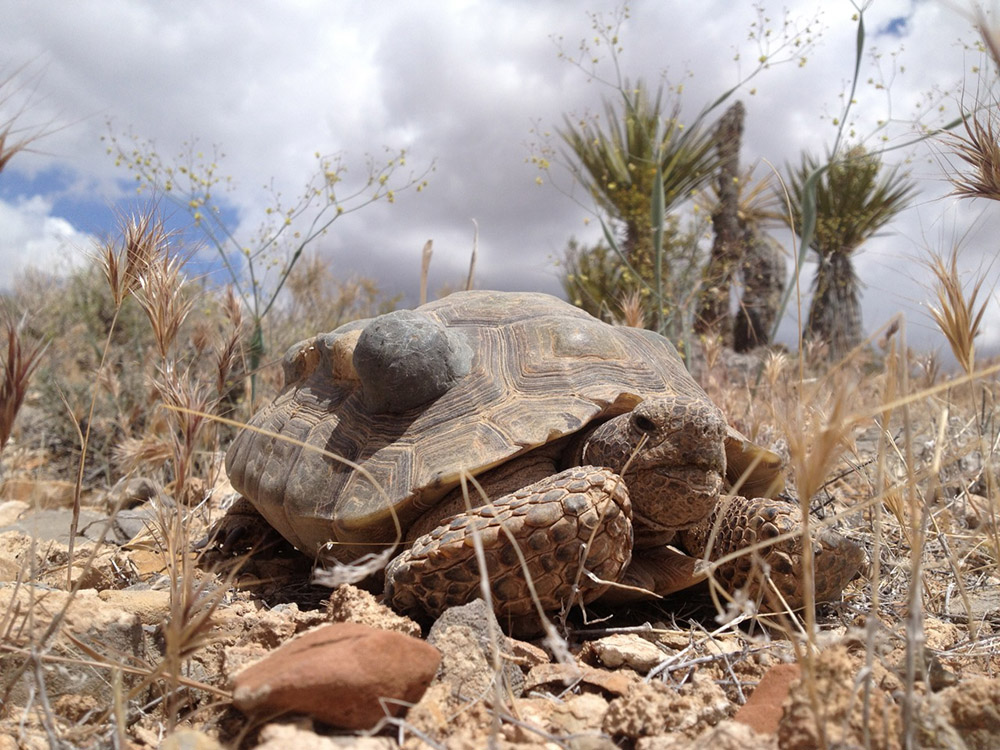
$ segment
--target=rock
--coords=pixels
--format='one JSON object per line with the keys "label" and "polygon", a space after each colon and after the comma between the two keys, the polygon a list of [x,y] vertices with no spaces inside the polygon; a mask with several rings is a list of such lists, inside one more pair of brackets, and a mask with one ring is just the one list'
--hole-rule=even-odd
{"label": "rock", "polygon": [[965,631],[956,624],[944,621],[930,615],[926,615],[923,623],[924,639],[924,647],[936,651],[945,651],[950,649],[966,635]]}
{"label": "rock", "polygon": [[[54,541],[66,544],[69,540],[72,518],[72,510],[57,508],[35,511],[22,516],[15,522],[0,528],[0,534],[12,531],[16,531],[33,538],[37,541]],[[84,540],[83,529],[92,524],[97,524],[107,520],[107,516],[88,509],[81,509],[77,530],[77,541]]]}
{"label": "rock", "polygon": [[[159,529],[163,524],[164,519],[170,518],[176,506],[175,501],[165,493],[161,485],[153,480],[141,477],[133,477],[126,480],[121,480],[108,492],[103,505],[114,518],[114,522],[107,536],[107,540],[122,544],[148,535],[151,529]],[[91,534],[100,534],[100,529],[86,529],[82,532],[90,538]]]}
{"label": "rock", "polygon": [[287,724],[271,723],[260,729],[259,741],[254,750],[287,750],[291,748],[298,750],[395,750],[399,747],[394,740],[382,737],[344,736],[336,737],[320,736],[307,727]]}
{"label": "rock", "polygon": [[101,600],[129,612],[135,613],[143,625],[160,625],[167,619],[170,613],[170,595],[168,591],[145,589],[118,590],[108,589],[100,591],[98,595]]}
{"label": "rock", "polygon": [[326,624],[324,612],[317,610],[300,611],[295,603],[279,604],[268,610],[246,605],[220,609],[212,616],[219,633],[228,633],[226,648],[222,651],[217,669],[223,676],[223,683],[231,684],[239,673],[285,643],[312,629]]}
{"label": "rock", "polygon": [[690,680],[679,688],[670,687],[660,682],[641,682],[634,685],[626,695],[612,701],[603,721],[603,730],[614,737],[622,737],[633,740],[664,734],[682,733],[691,739],[709,727],[718,723],[727,716],[730,704],[721,688],[712,681],[695,673]]}
{"label": "rock", "polygon": [[[456,717],[464,717],[464,712],[458,709],[461,704],[453,697],[451,687],[445,683],[434,682],[426,691],[418,703],[407,713],[406,720],[408,726],[419,736],[424,736],[435,740],[456,734]],[[472,711],[477,710],[478,704],[472,704]],[[422,744],[418,746],[423,750],[426,746]]]}
{"label": "rock", "polygon": [[610,739],[602,735],[582,735],[569,738],[565,740],[565,747],[569,750],[618,750],[618,746]]}
{"label": "rock", "polygon": [[21,501],[36,509],[47,509],[72,508],[75,490],[75,482],[61,480],[10,478],[0,483],[0,499]]}
{"label": "rock", "polygon": [[[102,601],[94,590],[81,590],[71,599],[68,593],[41,586],[24,583],[19,586],[0,584],[0,612],[8,612],[8,645],[25,648],[39,641],[54,616],[68,606],[61,624],[47,646],[47,651],[51,656],[109,664],[124,663],[148,663],[150,658],[141,623],[135,614]],[[63,695],[92,695],[105,706],[112,700],[113,690],[108,670],[82,663],[69,670],[59,660],[43,661],[42,669],[47,697],[53,702]],[[10,697],[12,705],[21,704],[27,699],[29,689],[37,689],[30,683],[37,677],[31,669],[21,676]],[[21,666],[24,657],[15,653],[0,654],[0,685]],[[128,686],[140,678],[125,672],[122,680]],[[90,652],[83,652],[68,636],[83,644]]]}
{"label": "rock", "polygon": [[191,729],[179,729],[167,736],[159,745],[159,750],[224,750],[219,742],[200,731]]}
{"label": "rock", "polygon": [[777,664],[765,673],[748,700],[735,714],[734,720],[753,728],[757,732],[763,734],[776,734],[783,712],[783,705],[789,694],[792,683],[800,678],[800,670],[797,664]]}
{"label": "rock", "polygon": [[506,656],[513,663],[525,668],[529,669],[542,664],[548,664],[551,660],[549,655],[544,649],[531,643],[508,637],[507,642],[508,652]]}
{"label": "rock", "polygon": [[[7,580],[14,581],[19,574],[24,579],[55,588],[67,588],[68,545],[52,541],[41,543],[23,531],[0,532],[0,581]],[[85,589],[100,589],[122,585],[123,577],[127,581],[130,567],[119,551],[110,548],[91,558],[94,548],[94,543],[77,536],[74,553],[71,577],[73,583]]]}
{"label": "rock", "polygon": [[1000,588],[997,584],[997,578],[986,577],[985,585],[972,588],[968,591],[969,607],[967,612],[964,600],[960,597],[953,597],[957,600],[952,603],[951,613],[963,616],[974,622],[981,622],[995,618],[1000,610]]}
{"label": "rock", "polygon": [[52,744],[42,728],[38,727],[25,728],[21,723],[11,726],[11,731],[2,731],[6,728],[0,728],[0,750],[51,750]]}
{"label": "rock", "polygon": [[598,689],[612,696],[623,696],[641,679],[632,671],[613,671],[592,667],[588,665],[569,665],[550,663],[536,666],[531,669],[526,677],[525,688],[526,692],[544,689],[550,692],[560,693],[568,686],[576,683],[582,686]]}
{"label": "rock", "polygon": [[729,720],[725,720],[709,731],[701,735],[693,742],[681,735],[664,735],[639,739],[635,745],[635,750],[701,750],[708,747],[714,750],[777,750],[778,746],[774,736],[764,736],[757,733],[747,725]]}
{"label": "rock", "polygon": [[518,747],[537,746],[545,735],[562,740],[574,738],[569,747],[578,748],[616,747],[601,731],[602,720],[609,703],[601,696],[591,693],[565,695],[563,699],[542,696],[517,699],[510,708],[519,721],[504,724],[501,729],[504,739]]}
{"label": "rock", "polygon": [[[157,529],[160,525],[160,513],[151,505],[147,504],[136,508],[120,511],[115,514],[112,527],[107,536],[108,540],[120,544],[125,544],[148,534],[151,529]],[[89,536],[90,528],[84,530],[85,535]],[[94,529],[93,532],[99,534],[100,529]]]}
{"label": "rock", "polygon": [[609,705],[608,701],[600,695],[589,693],[567,696],[566,700],[555,705],[549,718],[549,724],[553,732],[562,735],[572,735],[599,734]]}
{"label": "rock", "polygon": [[805,664],[801,665],[802,678],[791,685],[790,698],[778,727],[778,743],[783,750],[810,750],[823,744],[817,722],[822,721],[822,731],[828,746],[861,746],[866,735],[871,738],[871,747],[877,750],[894,750],[900,747],[902,724],[900,709],[888,693],[876,684],[872,685],[865,710],[866,702],[861,694],[862,686],[857,684],[856,676],[861,667],[861,659],[852,657],[846,645],[834,645],[814,657],[812,678],[815,684],[815,695],[819,697],[823,713],[821,720],[816,716],[810,696],[812,691],[802,687],[808,678]]}
{"label": "rock", "polygon": [[58,716],[68,721],[78,724],[84,724],[87,720],[101,715],[105,706],[96,696],[88,694],[81,694],[70,692],[58,697],[51,703],[54,713]]}
{"label": "rock", "polygon": [[498,673],[504,677],[505,689],[515,696],[521,695],[524,688],[524,676],[518,666],[504,657],[509,651],[507,636],[502,631],[494,613],[480,598],[471,603],[446,610],[431,627],[426,641],[441,652],[442,658],[438,681],[451,685],[455,697],[465,700],[478,700],[494,687],[494,681]]}
{"label": "rock", "polygon": [[23,579],[30,577],[30,573],[23,569],[21,564],[11,559],[0,550],[0,582],[14,582],[20,577]]}
{"label": "rock", "polygon": [[608,636],[589,643],[589,648],[603,666],[613,669],[627,667],[641,673],[647,673],[670,656],[665,650],[639,635],[622,633]]}
{"label": "rock", "polygon": [[353,622],[368,625],[378,629],[395,631],[418,638],[422,635],[420,626],[410,618],[400,615],[385,605],[378,602],[372,594],[349,584],[345,584],[336,588],[331,594],[327,602],[327,617],[332,622]]}
{"label": "rock", "polygon": [[130,509],[143,505],[152,501],[161,503],[167,507],[171,507],[176,503],[166,495],[161,485],[154,480],[143,477],[132,477],[118,481],[108,493],[104,501],[106,509],[111,512]]}
{"label": "rock", "polygon": [[1000,747],[1000,680],[983,677],[970,677],[956,685],[929,696],[919,714],[918,744],[924,748],[954,748],[958,750],[989,750]]}
{"label": "rock", "polygon": [[397,716],[421,697],[433,678],[441,661],[441,652],[423,641],[394,632],[378,630],[354,623],[336,623],[321,626],[286,643],[236,676],[234,687],[234,705],[245,713],[292,712],[304,713],[331,725],[347,729],[369,729],[387,715]]}
{"label": "rock", "polygon": [[28,503],[18,500],[6,500],[0,502],[0,528],[8,526],[19,520],[31,507]]}

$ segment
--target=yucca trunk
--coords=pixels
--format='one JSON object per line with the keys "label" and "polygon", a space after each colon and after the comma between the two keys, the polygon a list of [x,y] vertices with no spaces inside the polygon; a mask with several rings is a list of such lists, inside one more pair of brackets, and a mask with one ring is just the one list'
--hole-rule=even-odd
{"label": "yucca trunk", "polygon": [[651,272],[653,260],[653,238],[651,229],[642,228],[634,222],[627,222],[625,226],[624,239],[622,249],[629,263],[644,278],[651,278]]}
{"label": "yucca trunk", "polygon": [[772,331],[780,308],[787,275],[787,270],[780,248],[774,239],[751,226],[744,231],[745,254],[742,260],[741,267],[744,289],[734,323],[734,350],[744,352],[770,343]]}
{"label": "yucca trunk", "polygon": [[708,263],[703,272],[698,311],[695,320],[695,332],[719,336],[725,346],[733,346],[733,325],[730,313],[730,289],[732,278],[745,251],[739,220],[739,153],[744,124],[745,110],[741,102],[736,102],[720,119],[716,132],[716,147],[720,165],[718,175],[718,203],[712,217],[715,238]]}
{"label": "yucca trunk", "polygon": [[862,321],[859,290],[860,283],[855,273],[849,250],[821,255],[815,279],[815,289],[804,334],[805,340],[819,340],[828,343],[831,358],[842,357],[862,341]]}

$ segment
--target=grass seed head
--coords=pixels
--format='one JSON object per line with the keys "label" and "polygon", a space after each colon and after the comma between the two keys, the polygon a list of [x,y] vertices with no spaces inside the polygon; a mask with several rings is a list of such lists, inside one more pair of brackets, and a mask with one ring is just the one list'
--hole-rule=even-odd
{"label": "grass seed head", "polygon": [[933,254],[927,263],[934,276],[934,291],[937,302],[929,305],[930,314],[946,338],[955,357],[966,373],[971,374],[975,368],[975,338],[979,335],[988,300],[977,301],[986,277],[981,274],[967,291],[958,271],[958,248],[954,247],[947,259],[938,254]]}
{"label": "grass seed head", "polygon": [[24,318],[18,324],[7,318],[4,323],[7,344],[5,355],[0,363],[0,452],[9,440],[15,419],[23,403],[32,377],[40,362],[41,357],[46,347],[40,342],[27,343],[24,339],[23,332]]}

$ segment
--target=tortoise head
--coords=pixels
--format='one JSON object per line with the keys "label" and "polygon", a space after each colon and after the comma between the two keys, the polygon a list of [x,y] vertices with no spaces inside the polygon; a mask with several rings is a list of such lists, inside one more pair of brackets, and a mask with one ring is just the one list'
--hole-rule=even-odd
{"label": "tortoise head", "polygon": [[583,463],[605,466],[623,474],[632,502],[637,535],[646,530],[656,533],[676,531],[697,524],[709,516],[722,492],[726,466],[724,443],[727,426],[721,411],[706,397],[677,394],[669,394],[648,399],[637,405],[633,411],[613,418],[598,426],[586,440],[581,458]]}
{"label": "tortoise head", "polygon": [[471,369],[472,350],[458,331],[449,329],[427,316],[415,311],[401,310],[382,315],[372,320],[361,332],[353,351],[353,366],[362,387],[362,397],[367,408],[376,413],[399,413],[429,403],[442,395]]}

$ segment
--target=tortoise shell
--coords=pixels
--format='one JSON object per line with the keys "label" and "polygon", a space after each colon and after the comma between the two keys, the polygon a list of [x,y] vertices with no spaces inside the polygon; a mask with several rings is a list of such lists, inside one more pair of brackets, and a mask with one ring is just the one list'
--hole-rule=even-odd
{"label": "tortoise shell", "polygon": [[305,553],[318,554],[328,543],[331,556],[347,561],[404,537],[409,526],[459,484],[462,471],[474,476],[535,448],[574,433],[590,423],[624,413],[647,397],[674,393],[710,401],[688,373],[669,340],[643,329],[614,327],[557,298],[544,294],[471,291],[458,293],[420,307],[346,325],[293,346],[284,357],[285,385],[273,402],[259,411],[235,439],[225,459],[231,482],[284,537]]}

